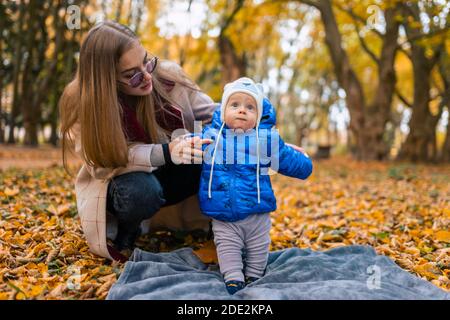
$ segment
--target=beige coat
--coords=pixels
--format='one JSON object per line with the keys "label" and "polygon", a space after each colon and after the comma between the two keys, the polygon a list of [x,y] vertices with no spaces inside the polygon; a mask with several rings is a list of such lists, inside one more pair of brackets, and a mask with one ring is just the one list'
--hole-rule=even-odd
{"label": "beige coat", "polygon": [[[107,248],[107,235],[114,234],[114,229],[117,228],[116,223],[112,217],[106,210],[106,198],[108,183],[112,177],[130,172],[138,171],[151,172],[156,169],[150,162],[150,155],[153,144],[138,144],[129,148],[129,162],[127,167],[114,169],[104,168],[94,168],[84,164],[76,176],[75,189],[78,212],[83,230],[90,249],[94,253],[103,257],[113,260]],[[163,208],[148,221],[151,229],[162,227],[178,230],[208,229],[209,219],[201,214],[196,194],[178,204]],[[169,94],[182,109],[184,126],[188,131],[193,132],[194,120],[198,120],[208,124],[217,105],[206,94],[192,90],[177,84]],[[78,125],[74,125],[72,130],[75,141],[75,151],[81,155],[80,131]]]}

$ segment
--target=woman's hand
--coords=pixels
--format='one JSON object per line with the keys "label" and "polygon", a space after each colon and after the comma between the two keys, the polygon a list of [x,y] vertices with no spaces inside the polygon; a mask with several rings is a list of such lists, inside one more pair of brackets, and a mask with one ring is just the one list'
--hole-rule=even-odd
{"label": "woman's hand", "polygon": [[294,150],[298,151],[302,153],[306,156],[309,157],[309,156],[304,149],[300,147],[293,144],[287,143],[284,144],[287,145],[294,149]]}
{"label": "woman's hand", "polygon": [[206,143],[208,144],[214,141],[210,139],[202,139],[197,136],[188,136],[184,135],[179,137],[175,139],[169,143],[169,149],[171,156],[172,162],[176,164],[192,164],[190,163],[198,164],[202,164],[203,156],[202,145]]}

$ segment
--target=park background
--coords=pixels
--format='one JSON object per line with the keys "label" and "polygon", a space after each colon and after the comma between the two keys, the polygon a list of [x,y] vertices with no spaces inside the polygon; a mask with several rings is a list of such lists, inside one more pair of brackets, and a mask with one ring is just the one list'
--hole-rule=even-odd
{"label": "park background", "polygon": [[[277,0],[111,0],[107,1],[69,0],[0,0],[0,299],[103,299],[123,268],[123,264],[108,262],[89,253],[77,216],[73,186],[74,179],[61,166],[58,101],[64,87],[75,75],[81,39],[95,23],[107,19],[119,21],[136,32],[147,50],[160,58],[176,61],[214,101],[220,101],[224,84],[244,75],[262,83],[277,112],[277,126],[285,141],[302,146],[314,159],[314,173],[307,181],[299,181],[277,175],[272,178],[279,208],[273,213],[272,251],[293,246],[323,250],[343,245],[365,244],[390,257],[403,268],[446,290],[450,290],[450,133],[448,129],[450,93],[450,2],[443,0],[413,0],[409,1]],[[165,251],[184,246],[192,246],[205,261],[214,260],[213,247],[202,235],[162,231],[141,237],[139,245],[149,251]],[[72,158],[70,163],[74,173],[80,165],[79,159]]]}

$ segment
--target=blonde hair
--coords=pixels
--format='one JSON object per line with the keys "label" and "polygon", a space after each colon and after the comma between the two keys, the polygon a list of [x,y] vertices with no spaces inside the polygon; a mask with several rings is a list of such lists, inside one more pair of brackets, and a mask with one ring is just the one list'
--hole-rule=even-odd
{"label": "blonde hair", "polygon": [[[125,167],[128,162],[128,143],[122,126],[122,107],[119,102],[117,88],[117,72],[120,57],[135,45],[139,43],[137,36],[127,27],[113,21],[105,21],[90,29],[81,46],[79,62],[75,77],[65,88],[59,102],[60,109],[63,158],[64,167],[69,171],[67,165],[67,151],[73,151],[75,144],[74,137],[71,130],[75,124],[79,124],[81,139],[81,147],[83,160],[90,166],[110,168]],[[161,80],[169,80],[188,87],[194,90],[198,90],[197,86],[183,71],[177,64],[161,61],[153,73],[153,89],[150,95],[137,97],[137,118],[150,138],[151,143],[158,143],[161,132],[171,134],[161,129],[156,122],[155,115],[155,108],[164,108],[165,103],[174,103],[167,93]]]}

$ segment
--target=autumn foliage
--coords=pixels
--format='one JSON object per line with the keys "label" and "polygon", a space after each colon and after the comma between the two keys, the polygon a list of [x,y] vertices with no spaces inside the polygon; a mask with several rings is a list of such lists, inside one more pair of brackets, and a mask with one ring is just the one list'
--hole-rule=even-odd
{"label": "autumn foliage", "polygon": [[[374,247],[379,254],[387,255],[403,268],[445,290],[450,290],[450,233],[448,229],[450,221],[450,166],[432,166],[391,163],[365,163],[352,161],[346,158],[322,161],[315,161],[314,174],[306,181],[295,180],[278,175],[273,176],[272,181],[277,198],[278,208],[272,215],[273,221],[271,250],[295,247],[323,250],[346,245],[369,245]],[[84,239],[77,214],[72,179],[58,164],[45,169],[6,169],[0,172],[0,299],[104,299],[123,269],[123,264],[102,259],[90,253]],[[138,246],[146,250],[160,252],[188,246],[194,248],[199,256],[208,264],[216,259],[212,241],[207,239],[205,234],[161,231],[143,236],[138,240]]]}

